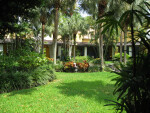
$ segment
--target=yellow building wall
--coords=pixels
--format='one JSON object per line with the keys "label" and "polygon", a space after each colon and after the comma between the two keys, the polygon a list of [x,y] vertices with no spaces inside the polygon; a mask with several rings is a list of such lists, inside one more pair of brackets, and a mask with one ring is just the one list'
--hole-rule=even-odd
{"label": "yellow building wall", "polygon": [[90,42],[90,39],[82,39],[82,42]]}
{"label": "yellow building wall", "polygon": [[50,57],[50,51],[48,46],[46,45],[44,45],[44,49],[46,53],[45,52],[46,56],[46,57]]}

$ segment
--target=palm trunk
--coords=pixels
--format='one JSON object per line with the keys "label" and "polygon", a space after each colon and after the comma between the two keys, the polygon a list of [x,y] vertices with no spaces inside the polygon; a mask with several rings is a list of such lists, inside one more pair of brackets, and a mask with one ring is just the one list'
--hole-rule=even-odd
{"label": "palm trunk", "polygon": [[59,9],[57,8],[55,8],[55,12],[54,25],[54,31],[53,44],[53,48],[54,52],[53,50],[54,54],[53,52],[54,58],[54,64],[56,64],[56,60],[57,46],[57,42],[58,30],[59,16]]}
{"label": "palm trunk", "polygon": [[42,23],[42,46],[41,53],[44,54],[44,34],[45,28],[45,24]]}
{"label": "palm trunk", "polygon": [[124,33],[124,61],[125,65],[127,61],[126,57],[127,49],[127,28],[126,26]]}
{"label": "palm trunk", "polygon": [[19,38],[16,33],[16,51],[19,47]]}
{"label": "palm trunk", "polygon": [[[133,26],[134,28],[133,23],[133,12],[131,15],[131,21],[130,25],[131,29],[132,43],[132,48],[133,62],[133,75],[135,78],[136,74],[136,59],[135,48],[134,35],[134,30]],[[133,10],[133,9],[132,8],[132,10]]]}
{"label": "palm trunk", "polygon": [[66,39],[64,37],[63,41],[64,39],[63,43],[64,41],[64,50],[63,54],[65,54],[63,56],[65,61],[66,59]]}
{"label": "palm trunk", "polygon": [[123,32],[121,30],[120,42],[120,61],[122,64],[122,42]]}
{"label": "palm trunk", "polygon": [[75,33],[73,39],[74,37],[74,63],[75,61],[75,54],[76,42],[76,35]]}
{"label": "palm trunk", "polygon": [[[99,46],[100,50],[99,49],[100,53],[99,51],[100,55],[101,62],[100,66],[102,72],[103,71],[104,65],[103,51],[103,35],[101,33],[103,29],[102,27],[99,32],[100,32],[99,37],[99,39],[100,43],[99,41],[100,47]],[[98,17],[100,17],[104,14],[104,10],[106,9],[107,5],[107,1],[105,0],[99,0],[98,7]],[[100,19],[101,18],[99,18],[99,19]],[[101,26],[101,25],[100,24],[100,26]]]}
{"label": "palm trunk", "polygon": [[101,33],[103,29],[101,28],[99,32],[99,54],[101,61],[100,65],[101,71],[103,71],[104,65],[103,51],[103,35]]}
{"label": "palm trunk", "polygon": [[71,59],[72,47],[72,42],[70,40],[72,40],[72,38],[69,40],[68,44],[69,46],[68,50],[69,52],[68,51],[69,55],[68,54],[69,58],[70,59]]}

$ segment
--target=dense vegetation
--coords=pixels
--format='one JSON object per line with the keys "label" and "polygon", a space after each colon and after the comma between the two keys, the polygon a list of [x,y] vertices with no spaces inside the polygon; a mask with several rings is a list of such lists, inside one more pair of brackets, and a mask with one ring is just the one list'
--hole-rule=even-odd
{"label": "dense vegetation", "polygon": [[[25,88],[29,88],[41,85],[46,84],[50,81],[54,80],[56,77],[52,68],[52,62],[43,55],[40,54],[33,51],[32,51],[28,44],[27,45],[29,46],[26,46],[22,48],[15,50],[11,51],[10,50],[8,55],[0,55],[0,73],[1,71],[0,78],[0,93],[7,92],[14,90],[24,89]],[[27,40],[23,43],[28,43],[29,40]]]}

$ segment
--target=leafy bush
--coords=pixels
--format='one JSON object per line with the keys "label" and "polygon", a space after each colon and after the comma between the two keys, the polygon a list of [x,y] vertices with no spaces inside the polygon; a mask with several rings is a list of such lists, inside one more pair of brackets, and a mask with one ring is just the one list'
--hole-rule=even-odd
{"label": "leafy bush", "polygon": [[106,72],[112,72],[113,71],[110,67],[106,66],[104,68],[105,73]]}
{"label": "leafy bush", "polygon": [[93,59],[91,62],[91,63],[96,64],[100,64],[101,62],[100,58],[95,58],[97,59]]}
{"label": "leafy bush", "polygon": [[48,58],[47,56],[48,61],[52,63],[53,63],[54,59],[52,58]]}
{"label": "leafy bush", "polygon": [[59,65],[54,65],[54,68],[56,72],[63,72],[63,70],[64,66],[61,64],[57,64]]}
{"label": "leafy bush", "polygon": [[88,72],[99,72],[100,71],[100,67],[96,65],[92,66],[89,66]]}
{"label": "leafy bush", "polygon": [[[114,57],[112,58],[115,60],[119,60],[120,58],[120,53],[116,53]],[[129,59],[130,57],[127,53],[126,55],[126,59]],[[122,53],[122,57],[124,60],[124,53]]]}
{"label": "leafy bush", "polygon": [[120,72],[116,72],[119,76],[113,80],[117,81],[116,82],[115,87],[116,85],[116,88],[114,92],[114,94],[119,94],[118,98],[118,102],[111,101],[115,103],[116,110],[120,113],[124,110],[128,113],[149,113],[150,97],[150,84],[149,86],[150,80],[150,58],[149,58],[150,56],[146,56],[148,57],[141,57],[141,58],[137,60],[136,69],[136,73],[134,77],[133,70],[133,65],[132,63],[128,63],[127,66],[125,66],[121,65],[121,69]]}
{"label": "leafy bush", "polygon": [[22,50],[17,50],[13,52],[13,53],[8,56],[4,55],[6,56],[0,56],[0,67],[1,65],[0,71],[15,71],[13,70],[20,71],[29,71],[34,69],[41,65],[45,64],[46,63],[50,63],[48,59],[45,56],[35,52],[27,51],[25,50],[26,52],[22,52],[23,54],[18,55],[20,56],[16,55],[19,53],[17,52],[24,51],[24,50],[25,49],[20,49]]}
{"label": "leafy bush", "polygon": [[74,62],[65,62],[64,65],[64,71],[67,72],[74,72],[75,70],[75,66]]}
{"label": "leafy bush", "polygon": [[[88,70],[88,72],[100,72],[100,66],[96,65],[92,66],[90,66]],[[104,67],[104,71],[108,72],[112,72],[112,69],[110,67],[106,66]]]}
{"label": "leafy bush", "polygon": [[53,70],[51,66],[46,64],[47,65],[40,66],[35,69],[34,70],[29,72],[21,71],[4,72],[0,74],[0,93],[7,92],[14,90],[18,90],[20,89],[34,87],[36,86],[45,84],[49,82],[50,81],[54,80],[56,77]]}
{"label": "leafy bush", "polygon": [[27,88],[28,88],[40,85],[45,84],[49,81],[55,79],[55,75],[53,70],[51,66],[52,63],[51,63],[50,59],[46,58],[45,56],[35,52],[29,51],[31,50],[17,49],[19,50],[12,51],[8,56],[2,55],[4,56],[0,56],[0,79],[0,92],[6,92],[18,89]]}
{"label": "leafy bush", "polygon": [[42,66],[41,66],[37,68],[32,72],[32,76],[33,80],[32,79],[33,83],[32,86],[36,86],[46,84],[50,81],[54,80],[55,78],[56,80],[56,77],[54,73],[54,71],[51,65],[44,65]]}
{"label": "leafy bush", "polygon": [[[92,61],[92,58],[88,56],[76,56],[75,58],[76,62],[82,62],[87,61],[88,63],[91,59]],[[73,59],[72,58],[72,60],[73,60]]]}
{"label": "leafy bush", "polygon": [[80,72],[87,72],[89,67],[89,63],[86,61],[84,61],[80,63],[77,63],[79,73]]}

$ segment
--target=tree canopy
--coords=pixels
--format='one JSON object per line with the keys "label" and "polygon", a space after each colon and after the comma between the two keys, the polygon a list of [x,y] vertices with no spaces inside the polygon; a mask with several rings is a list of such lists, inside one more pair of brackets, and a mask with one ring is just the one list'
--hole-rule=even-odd
{"label": "tree canopy", "polygon": [[33,9],[42,5],[43,5],[43,0],[0,0],[0,27],[1,25],[0,32],[0,38],[4,38],[4,36],[6,33],[10,33],[11,31],[11,33],[21,31],[23,29],[22,26],[17,26],[15,25],[19,23],[19,17],[25,18],[23,19],[27,21],[27,19],[32,17],[34,16],[34,12],[33,14],[32,9]]}

